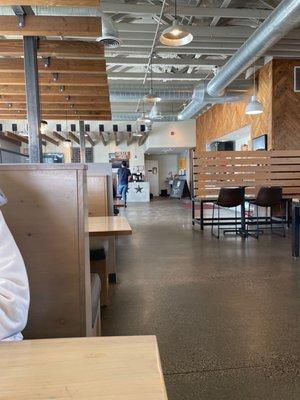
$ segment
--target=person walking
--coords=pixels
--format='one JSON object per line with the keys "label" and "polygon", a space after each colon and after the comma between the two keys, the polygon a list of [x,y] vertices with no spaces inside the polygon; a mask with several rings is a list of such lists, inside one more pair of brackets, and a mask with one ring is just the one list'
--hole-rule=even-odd
{"label": "person walking", "polygon": [[127,196],[128,186],[128,182],[131,176],[131,173],[127,165],[126,161],[122,161],[121,167],[118,170],[118,195],[121,196],[124,203],[124,206],[127,207]]}

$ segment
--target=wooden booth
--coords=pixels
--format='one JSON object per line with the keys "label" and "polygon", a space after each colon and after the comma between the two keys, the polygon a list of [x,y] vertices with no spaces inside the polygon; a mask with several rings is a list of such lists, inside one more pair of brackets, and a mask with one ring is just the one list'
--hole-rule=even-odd
{"label": "wooden booth", "polygon": [[36,164],[20,165],[0,165],[0,186],[8,198],[8,203],[2,209],[4,216],[25,261],[29,279],[31,298],[28,323],[24,333],[25,338],[45,338],[91,336],[100,334],[100,289],[98,304],[93,309],[94,319],[92,319],[92,306],[87,202],[87,166],[78,164]]}

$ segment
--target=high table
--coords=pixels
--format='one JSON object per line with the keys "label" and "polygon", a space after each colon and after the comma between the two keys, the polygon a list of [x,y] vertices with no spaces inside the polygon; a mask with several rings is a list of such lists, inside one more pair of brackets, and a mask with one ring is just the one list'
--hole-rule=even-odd
{"label": "high table", "polygon": [[67,400],[71,399],[84,400],[106,400],[110,399],[119,400],[166,400],[167,397],[160,362],[159,353],[155,336],[133,336],[129,337],[105,337],[34,340],[19,342],[0,342],[1,357],[0,370],[0,398],[7,400],[41,400],[52,399]]}

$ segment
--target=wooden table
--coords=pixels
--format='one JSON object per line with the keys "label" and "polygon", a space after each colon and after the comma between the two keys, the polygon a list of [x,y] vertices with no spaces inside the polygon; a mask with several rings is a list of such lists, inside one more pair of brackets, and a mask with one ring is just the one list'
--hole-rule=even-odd
{"label": "wooden table", "polygon": [[0,398],[7,400],[40,400],[51,399],[68,400],[72,399],[81,400],[166,400],[167,398],[160,362],[156,338],[152,336],[133,336],[129,337],[105,337],[54,339],[17,342],[0,342],[1,359],[0,368]]}
{"label": "wooden table", "polygon": [[118,216],[108,216],[104,217],[89,217],[89,236],[111,236],[128,235],[132,235],[132,229],[129,224],[126,218]]}

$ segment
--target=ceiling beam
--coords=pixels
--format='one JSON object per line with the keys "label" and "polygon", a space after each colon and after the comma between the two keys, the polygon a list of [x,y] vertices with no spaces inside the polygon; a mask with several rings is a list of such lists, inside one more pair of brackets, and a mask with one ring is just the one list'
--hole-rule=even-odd
{"label": "ceiling beam", "polygon": [[[89,42],[74,40],[75,41],[59,40],[44,40],[40,39],[38,43],[38,56],[43,57],[74,58],[80,59],[84,58],[104,59],[104,46],[95,42]],[[23,57],[23,42],[20,40],[12,39],[0,40],[0,55],[4,57],[8,56],[11,57]]]}
{"label": "ceiling beam", "polygon": [[[38,68],[40,73],[47,74],[55,73],[74,74],[80,74],[84,73],[87,74],[106,75],[106,65],[105,60],[84,60],[70,59],[66,60],[62,59],[57,59],[49,58],[49,66],[45,66],[46,60],[38,59]],[[0,58],[0,73],[6,72],[7,73],[15,73],[24,71],[24,63],[22,59],[16,59]]]}
{"label": "ceiling beam", "polygon": [[[174,80],[183,81],[187,81],[194,80],[192,81],[202,80],[206,78],[207,77],[207,73],[202,74],[200,73],[191,74],[179,73],[174,74],[170,73],[153,73],[153,80],[157,80],[162,81],[160,80],[170,81]],[[113,80],[115,79],[120,80],[124,80],[128,79],[133,80],[143,80],[145,75],[144,73],[139,73],[125,72],[127,73],[119,72],[110,72],[112,73],[108,73],[108,79]]]}
{"label": "ceiling beam", "polygon": [[18,0],[20,1],[12,0],[1,0],[1,6],[27,5],[31,6],[52,7],[98,7],[100,2],[99,0]]}
{"label": "ceiling beam", "polygon": [[[49,104],[47,103],[45,104],[41,103],[41,110],[46,112],[49,110],[53,111],[54,110],[67,110],[65,111],[72,110],[85,110],[90,111],[94,110],[101,111],[110,111],[110,105],[107,101],[106,103],[101,105],[92,103],[82,104],[83,103],[78,104],[74,103],[62,104],[57,104],[53,103]],[[22,110],[27,110],[26,103],[15,103],[11,102],[9,103],[0,103],[0,111],[13,110],[17,111]]]}
{"label": "ceiling beam", "polygon": [[[68,105],[73,104],[86,104],[90,103],[96,106],[106,105],[108,101],[108,96],[67,96],[43,95],[39,97],[42,104],[64,104]],[[0,105],[4,104],[13,103],[11,104],[20,103],[18,104],[25,103],[26,105],[26,95],[0,95]]]}
{"label": "ceiling beam", "polygon": [[28,144],[29,140],[28,141],[28,137],[22,136],[15,133],[9,131],[5,131],[5,136],[10,137],[8,138],[14,139],[23,143]]}
{"label": "ceiling beam", "polygon": [[73,132],[69,132],[68,134],[68,138],[78,144],[80,144],[80,141],[77,135],[76,136]]}
{"label": "ceiling beam", "polygon": [[91,137],[88,133],[85,133],[85,139],[92,145],[90,146],[95,146],[96,144],[96,143]]}
{"label": "ceiling beam", "polygon": [[[223,0],[220,6],[220,8],[225,8],[229,6],[232,0]],[[219,16],[215,16],[212,21],[210,25],[212,27],[217,25],[221,17]]]}
{"label": "ceiling beam", "polygon": [[66,137],[65,137],[61,134],[59,132],[53,131],[53,136],[57,138],[62,141],[66,141],[67,140]]}
{"label": "ceiling beam", "polygon": [[141,146],[144,144],[147,139],[149,135],[149,132],[144,132],[142,136],[140,136],[138,141],[138,145]]}
{"label": "ceiling beam", "polygon": [[44,140],[57,146],[59,145],[59,141],[58,141],[46,134],[42,134],[41,136]]}
{"label": "ceiling beam", "polygon": [[109,142],[109,138],[107,141],[104,137],[104,136],[103,132],[99,132],[100,137],[101,141],[104,146],[108,146],[107,145]]}
{"label": "ceiling beam", "polygon": [[[250,27],[244,26],[221,26],[211,27],[193,26],[189,26],[189,30],[193,35],[198,36],[204,36],[212,38],[217,37],[248,37],[256,30]],[[122,36],[122,32],[149,33],[155,34],[156,26],[155,24],[144,24],[118,23],[117,26],[119,32]],[[286,38],[295,39],[299,39],[300,30],[296,29],[289,32],[286,36]],[[162,25],[161,29],[164,29],[164,26]]]}
{"label": "ceiling beam", "polygon": [[[44,85],[40,87],[40,92],[41,96],[56,95],[65,97],[69,95],[72,96],[74,95],[79,96],[109,96],[108,87],[88,86],[77,86],[79,85],[65,86],[64,91],[60,91],[60,87],[54,86],[44,86]],[[12,85],[0,84],[0,95],[11,95],[18,94],[25,95],[25,89],[24,85]]]}
{"label": "ceiling beam", "polygon": [[7,36],[46,36],[59,37],[63,36],[70,37],[95,38],[101,36],[101,18],[95,17],[76,17],[70,16],[66,17],[52,16],[33,16],[29,15],[25,17],[25,23],[24,27],[20,27],[17,22],[17,16],[0,16],[0,35]]}
{"label": "ceiling beam", "polygon": [[133,142],[133,138],[134,140],[133,134],[132,132],[128,132],[127,142],[127,146],[130,146]]}
{"label": "ceiling beam", "polygon": [[[227,8],[225,9],[209,7],[202,7],[180,6],[177,7],[177,14],[181,16],[194,17],[199,17],[203,18],[208,17],[241,18],[250,19],[248,18],[265,19],[270,15],[270,10],[239,8]],[[101,10],[106,13],[121,13],[137,15],[159,15],[161,11],[161,5],[156,6],[144,4],[128,4],[114,3],[110,1],[105,2],[101,1]],[[164,15],[174,15],[174,6],[166,6],[164,9]]]}
{"label": "ceiling beam", "polygon": [[[74,86],[72,85],[80,86],[98,86],[103,87],[107,86],[107,80],[106,76],[101,76],[85,74],[58,74],[57,79],[50,74],[39,74],[39,86]],[[24,73],[0,73],[0,85],[22,85],[24,82]]]}

